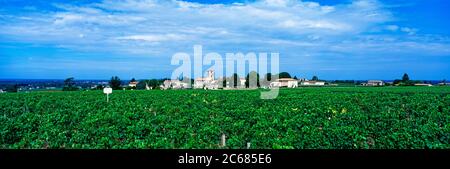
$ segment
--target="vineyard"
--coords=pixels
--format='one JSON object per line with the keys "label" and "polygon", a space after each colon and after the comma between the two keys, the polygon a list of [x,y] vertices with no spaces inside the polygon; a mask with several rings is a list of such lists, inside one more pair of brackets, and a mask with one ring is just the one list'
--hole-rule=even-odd
{"label": "vineyard", "polygon": [[[114,91],[110,96],[108,104],[102,91],[8,93],[0,94],[0,148],[70,148],[111,148],[115,149],[144,148],[184,149],[199,148],[214,149],[218,148],[287,149],[377,149],[450,148],[450,87],[324,87],[313,88],[282,89],[276,100],[261,100],[259,90],[220,90],[216,91],[194,90],[186,90]],[[226,144],[221,144],[223,136]]]}

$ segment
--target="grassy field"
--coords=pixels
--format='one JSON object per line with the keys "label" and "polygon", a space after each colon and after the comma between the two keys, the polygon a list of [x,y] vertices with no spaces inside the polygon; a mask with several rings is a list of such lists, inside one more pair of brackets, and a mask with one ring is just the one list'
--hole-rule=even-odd
{"label": "grassy field", "polygon": [[[192,90],[115,91],[110,96],[110,102],[106,104],[106,96],[100,91],[8,93],[0,94],[0,148],[148,148],[247,148],[248,144],[252,148],[300,149],[311,148],[330,149],[417,148],[450,148],[450,87],[324,87],[312,88],[282,89],[278,98],[273,100],[259,100],[260,90],[238,90],[216,91]],[[221,144],[222,135],[226,136],[226,145]]]}

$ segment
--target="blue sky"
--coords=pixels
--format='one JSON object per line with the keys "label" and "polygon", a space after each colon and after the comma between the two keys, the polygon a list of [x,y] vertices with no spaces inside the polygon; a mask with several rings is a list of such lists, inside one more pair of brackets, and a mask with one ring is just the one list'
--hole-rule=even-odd
{"label": "blue sky", "polygon": [[169,77],[176,66],[170,65],[172,55],[178,52],[193,53],[193,45],[203,45],[204,52],[216,52],[224,56],[228,52],[280,52],[280,71],[287,71],[296,76],[310,78],[315,75],[322,79],[391,79],[400,78],[405,71],[414,79],[436,80],[450,79],[450,14],[450,2],[446,0],[338,0],[334,1],[318,0],[305,1],[295,0],[192,0],[187,1],[165,0],[60,0],[56,1],[44,0],[0,0],[0,79],[21,78],[46,79],[61,79],[72,76],[78,79],[107,79],[115,74],[124,79],[134,77],[140,79]]}

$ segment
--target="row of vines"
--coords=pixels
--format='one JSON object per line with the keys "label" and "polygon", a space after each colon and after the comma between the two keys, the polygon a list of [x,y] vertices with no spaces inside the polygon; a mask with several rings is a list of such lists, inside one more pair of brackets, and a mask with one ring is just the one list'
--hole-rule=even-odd
{"label": "row of vines", "polygon": [[[282,89],[275,100],[261,100],[259,90],[234,90],[215,91],[193,90],[114,91],[110,96],[110,102],[106,103],[105,95],[99,91],[12,93],[0,94],[0,148],[110,148],[117,149],[140,148],[205,148],[209,149],[228,148],[308,149],[313,148],[327,149],[430,148],[450,148],[450,87],[397,87],[367,88],[357,87],[345,88],[310,88]],[[225,145],[220,144],[222,136],[226,138]]]}

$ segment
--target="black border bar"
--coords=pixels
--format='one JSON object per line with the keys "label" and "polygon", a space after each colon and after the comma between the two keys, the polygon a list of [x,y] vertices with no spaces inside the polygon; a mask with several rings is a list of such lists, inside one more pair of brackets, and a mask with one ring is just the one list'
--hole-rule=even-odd
{"label": "black border bar", "polygon": [[[80,149],[47,149],[43,150],[39,149],[4,149],[0,151],[0,162],[3,164],[7,163],[16,164],[52,164],[59,162],[76,165],[83,165],[87,163],[93,163],[100,166],[104,165],[141,166],[158,166],[184,168],[258,168],[289,167],[312,165],[316,167],[321,167],[330,165],[337,166],[346,166],[361,162],[373,166],[385,167],[391,164],[404,164],[413,165],[421,163],[444,164],[446,167],[450,161],[450,149],[438,150],[334,150],[232,150],[206,150],[176,149],[172,150],[164,149],[114,150],[92,149],[78,150]],[[186,156],[186,152],[189,157],[212,156],[215,160],[211,160],[209,167],[202,163],[192,164],[179,164],[180,156]],[[245,154],[257,156],[261,154],[262,163],[238,163],[236,158],[240,153],[243,158]],[[228,158],[234,153],[233,161],[237,163],[223,163],[226,155]],[[269,163],[263,159],[268,154],[270,159]]]}

